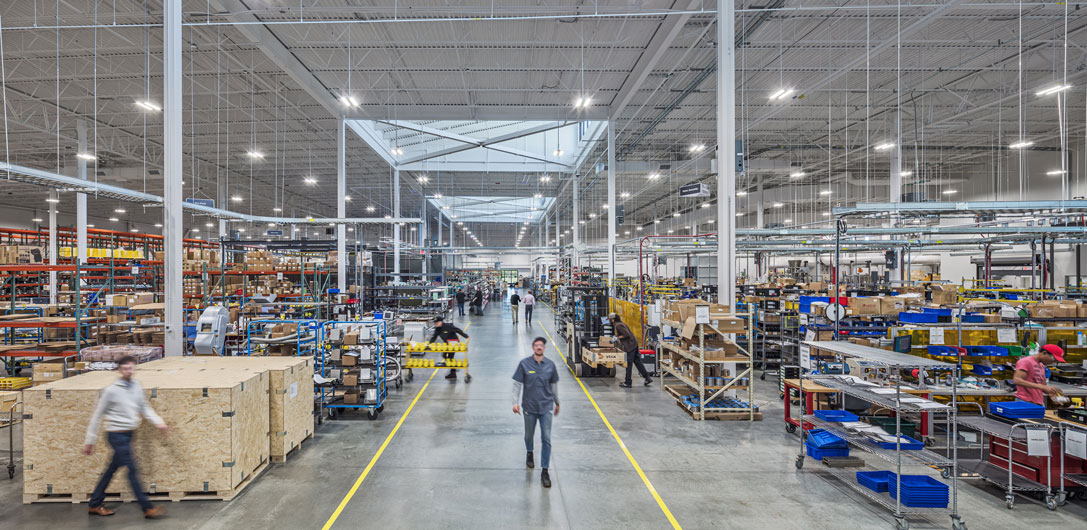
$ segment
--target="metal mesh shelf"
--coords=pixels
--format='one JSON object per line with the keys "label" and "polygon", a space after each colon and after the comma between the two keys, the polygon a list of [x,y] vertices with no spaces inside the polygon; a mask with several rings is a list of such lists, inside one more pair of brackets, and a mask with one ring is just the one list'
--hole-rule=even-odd
{"label": "metal mesh shelf", "polygon": [[[814,416],[804,416],[804,421],[809,422],[846,440],[853,446],[873,455],[892,463],[897,462],[897,455],[895,449],[884,449],[870,442],[866,436],[850,433],[839,424],[822,420]],[[919,450],[903,450],[902,454],[912,461],[909,463],[903,462],[903,465],[951,467],[952,463],[950,459],[927,449]]]}
{"label": "metal mesh shelf", "polygon": [[[910,403],[897,403],[893,395],[876,394],[865,389],[869,387],[849,385],[831,376],[810,378],[819,384],[842,392],[853,397],[896,411],[945,413],[950,412],[950,407],[946,406],[935,408],[922,408]],[[907,397],[911,395],[904,393]]]}
{"label": "metal mesh shelf", "polygon": [[[974,475],[1003,489],[1009,489],[1009,474],[1008,470],[995,465],[987,461],[978,461],[962,461],[959,466],[959,474],[965,478],[970,478],[970,475]],[[1014,491],[1039,492],[1049,491],[1049,487],[1030,479],[1011,473],[1011,486]]]}
{"label": "metal mesh shelf", "polygon": [[908,354],[904,354],[861,345],[843,341],[803,341],[808,346],[838,354],[891,366],[906,368],[928,368],[933,369],[937,368],[951,370],[956,368],[956,364],[924,358]]}
{"label": "metal mesh shelf", "polygon": [[849,487],[894,513],[905,515],[947,514],[952,512],[949,508],[921,508],[902,506],[897,506],[896,500],[890,497],[889,493],[878,493],[861,485],[857,482],[855,472],[860,471],[871,471],[876,469],[868,468],[828,468],[829,473],[838,478]]}

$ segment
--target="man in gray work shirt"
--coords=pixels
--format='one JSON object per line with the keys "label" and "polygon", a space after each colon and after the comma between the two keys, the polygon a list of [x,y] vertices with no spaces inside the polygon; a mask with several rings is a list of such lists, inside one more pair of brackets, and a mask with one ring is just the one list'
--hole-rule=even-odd
{"label": "man in gray work shirt", "polygon": [[165,423],[149,405],[139,384],[132,378],[137,360],[131,356],[124,356],[118,362],[119,380],[102,391],[98,400],[87,429],[83,454],[92,455],[98,436],[99,424],[103,423],[113,454],[109,465],[99,481],[89,501],[89,513],[93,515],[108,516],[115,512],[103,506],[107,488],[117,470],[127,466],[130,485],[146,518],[156,518],[165,515],[165,510],[160,506],[153,506],[139,481],[137,468],[132,453],[132,445],[135,432],[144,418],[154,423],[162,434],[166,434],[168,429]]}
{"label": "man in gray work shirt", "polygon": [[533,355],[521,360],[514,374],[513,413],[523,415],[525,430],[525,442],[527,453],[526,465],[530,469],[534,467],[533,444],[536,422],[540,424],[542,451],[542,485],[547,488],[552,487],[548,471],[551,447],[550,436],[552,421],[552,405],[554,416],[559,413],[559,402],[556,390],[558,379],[558,374],[555,364],[544,356],[547,341],[542,337],[536,337],[532,343]]}

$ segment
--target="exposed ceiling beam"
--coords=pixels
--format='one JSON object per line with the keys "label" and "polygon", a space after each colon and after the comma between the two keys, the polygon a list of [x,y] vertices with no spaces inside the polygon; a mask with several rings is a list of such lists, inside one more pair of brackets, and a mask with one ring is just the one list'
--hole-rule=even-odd
{"label": "exposed ceiling beam", "polygon": [[[577,122],[564,121],[556,123],[548,124],[521,130],[494,137],[481,141],[481,146],[487,146],[528,136],[576,124]],[[401,164],[407,165],[476,148],[479,146],[465,144],[417,156],[403,160]]]}
{"label": "exposed ceiling beam", "polygon": [[452,140],[464,143],[470,148],[485,148],[534,160],[568,167],[568,164],[531,152],[498,145],[494,142],[478,139],[468,136],[427,126],[404,120],[379,120],[380,123]]}

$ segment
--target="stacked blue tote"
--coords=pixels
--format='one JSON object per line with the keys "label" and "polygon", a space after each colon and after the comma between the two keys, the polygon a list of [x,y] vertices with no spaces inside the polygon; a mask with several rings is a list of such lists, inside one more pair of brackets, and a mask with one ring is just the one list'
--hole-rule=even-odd
{"label": "stacked blue tote", "polygon": [[[940,481],[925,475],[901,475],[901,503],[907,507],[928,508],[947,508],[949,495],[949,487]],[[892,478],[888,482],[888,488],[891,498],[898,498],[898,482]]]}
{"label": "stacked blue tote", "polygon": [[808,436],[805,442],[808,455],[815,459],[820,460],[824,457],[843,457],[849,455],[849,446],[847,441],[823,429],[813,429],[808,432]]}

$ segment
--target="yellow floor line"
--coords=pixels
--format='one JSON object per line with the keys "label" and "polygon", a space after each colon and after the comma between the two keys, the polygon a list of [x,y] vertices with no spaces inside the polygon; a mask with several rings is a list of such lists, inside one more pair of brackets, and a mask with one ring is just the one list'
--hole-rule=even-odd
{"label": "yellow floor line", "polygon": [[[592,405],[622,450],[674,529],[681,530],[681,527],[669,509],[622,440],[585,386],[571,369],[571,374],[577,382]],[[565,360],[565,355],[558,345],[550,335],[545,326],[540,325],[555,348]],[[569,365],[564,362],[562,364],[569,369]]]}
{"label": "yellow floor line", "polygon": [[336,521],[345,507],[352,498],[399,429],[403,423],[431,382],[439,370],[434,370],[430,377],[414,398],[411,403],[370,461],[333,513],[323,526],[321,530],[329,530]]}

